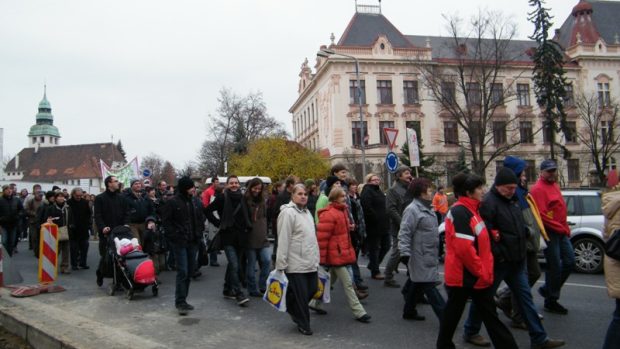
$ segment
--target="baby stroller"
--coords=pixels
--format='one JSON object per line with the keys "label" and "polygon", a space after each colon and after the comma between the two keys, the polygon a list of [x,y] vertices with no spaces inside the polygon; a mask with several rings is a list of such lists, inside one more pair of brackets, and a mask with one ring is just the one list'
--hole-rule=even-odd
{"label": "baby stroller", "polygon": [[135,292],[139,292],[144,291],[147,287],[152,286],[152,292],[153,296],[158,296],[158,284],[156,278],[153,262],[146,253],[142,252],[141,247],[133,248],[128,245],[130,251],[124,247],[120,255],[115,242],[116,238],[120,240],[124,239],[131,240],[134,238],[130,229],[125,226],[118,226],[112,230],[109,236],[108,249],[113,265],[113,281],[108,290],[108,295],[113,296],[117,290],[122,288],[126,292],[126,296],[129,300],[133,299]]}

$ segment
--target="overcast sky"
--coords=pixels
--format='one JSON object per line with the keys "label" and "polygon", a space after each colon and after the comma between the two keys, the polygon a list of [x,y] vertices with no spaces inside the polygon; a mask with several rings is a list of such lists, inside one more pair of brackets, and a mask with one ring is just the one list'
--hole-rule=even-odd
{"label": "overcast sky", "polygon": [[[206,115],[216,113],[218,91],[225,86],[240,94],[261,90],[270,114],[284,123],[291,133],[289,108],[296,99],[299,68],[306,56],[313,67],[316,53],[321,44],[329,44],[331,32],[339,39],[355,11],[354,0],[246,0],[208,1],[112,0],[102,1],[80,0],[49,1],[49,0],[0,1],[0,128],[4,128],[4,154],[14,155],[28,145],[26,136],[35,119],[38,104],[43,94],[43,83],[47,82],[47,95],[53,109],[54,121],[61,134],[61,144],[95,143],[121,139],[129,158],[156,153],[178,166],[194,159],[206,135]],[[475,0],[471,1],[441,0],[427,1],[383,0],[382,13],[405,35],[446,35],[442,14],[456,13],[467,18],[479,8],[499,10],[514,18],[519,28],[518,37],[525,39],[534,29],[527,20],[528,0]],[[555,27],[559,27],[579,0],[548,0],[547,4],[555,18]],[[377,4],[375,0],[360,0],[365,4]]]}

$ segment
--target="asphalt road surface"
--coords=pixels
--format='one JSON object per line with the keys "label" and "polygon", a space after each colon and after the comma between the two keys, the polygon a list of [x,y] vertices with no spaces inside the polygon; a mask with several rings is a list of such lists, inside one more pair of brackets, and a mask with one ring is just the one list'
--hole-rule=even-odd
{"label": "asphalt road surface", "polygon": [[[108,278],[100,289],[95,282],[95,269],[98,259],[97,242],[92,240],[89,255],[90,270],[78,270],[69,275],[60,275],[57,283],[67,288],[66,292],[36,296],[31,299],[57,307],[77,317],[99,321],[103,327],[118,328],[170,348],[218,347],[223,348],[411,348],[434,348],[439,323],[429,305],[419,305],[419,312],[426,317],[426,321],[416,322],[401,320],[403,301],[399,289],[385,288],[381,281],[371,280],[367,269],[362,267],[362,273],[371,295],[361,303],[372,317],[370,325],[355,321],[344,299],[341,286],[337,283],[332,293],[332,302],[326,305],[327,315],[311,315],[311,324],[314,336],[300,335],[287,314],[276,312],[259,298],[252,298],[248,307],[238,307],[235,302],[221,297],[226,262],[223,254],[219,256],[220,267],[202,267],[203,276],[191,283],[188,301],[197,308],[186,317],[178,316],[174,307],[174,284],[175,272],[165,272],[160,275],[162,283],[158,297],[152,297],[150,290],[137,294],[134,300],[129,301],[122,294],[110,297],[106,293]],[[542,311],[542,298],[534,291],[534,301],[544,315],[544,326],[551,337],[567,340],[566,348],[600,348],[614,308],[614,301],[607,296],[603,275],[572,274],[563,290],[560,302],[570,310],[568,315],[556,315]],[[21,242],[18,254],[13,257],[12,266],[19,269],[25,284],[35,284],[37,275],[37,261],[27,249],[27,242]],[[530,348],[529,336],[526,331],[513,329],[513,333],[520,347]],[[475,348],[462,342],[462,325],[455,334],[454,343],[460,348]],[[403,268],[396,278],[402,285],[405,280],[405,272]],[[510,320],[500,315],[501,319],[508,325]],[[367,260],[361,259],[361,266],[366,266]]]}

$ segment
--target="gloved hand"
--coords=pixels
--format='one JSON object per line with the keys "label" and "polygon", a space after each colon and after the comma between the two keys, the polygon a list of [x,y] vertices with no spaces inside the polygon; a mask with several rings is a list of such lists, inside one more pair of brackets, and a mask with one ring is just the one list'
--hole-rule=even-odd
{"label": "gloved hand", "polygon": [[408,264],[410,257],[411,256],[401,256],[400,258],[400,262],[406,265],[408,265]]}

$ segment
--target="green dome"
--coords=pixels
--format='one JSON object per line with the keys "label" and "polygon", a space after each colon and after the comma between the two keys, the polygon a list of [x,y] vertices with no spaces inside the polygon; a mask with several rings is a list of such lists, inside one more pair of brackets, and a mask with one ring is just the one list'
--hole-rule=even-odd
{"label": "green dome", "polygon": [[50,109],[51,111],[51,105],[47,99],[46,96],[46,94],[44,94],[44,96],[40,103],[39,104],[39,110],[42,109]]}
{"label": "green dome", "polygon": [[60,137],[60,135],[57,127],[52,125],[45,125],[37,124],[39,125],[35,125],[31,126],[28,136],[30,137],[41,136],[49,136]]}

